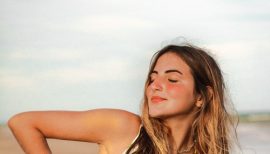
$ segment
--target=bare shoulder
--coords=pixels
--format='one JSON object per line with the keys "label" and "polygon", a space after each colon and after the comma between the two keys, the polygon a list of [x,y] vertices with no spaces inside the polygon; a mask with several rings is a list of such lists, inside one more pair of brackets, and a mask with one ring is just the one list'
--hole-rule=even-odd
{"label": "bare shoulder", "polygon": [[137,135],[138,135],[141,123],[141,117],[137,115],[128,111],[116,109],[98,109],[94,111],[98,113],[99,114],[104,114],[100,117],[105,118],[101,121],[106,120],[106,123],[107,121],[106,127],[101,127],[107,129],[105,134],[108,136],[104,137],[107,139],[99,145],[102,147],[100,148],[101,150],[103,146],[107,148],[104,148],[111,152],[108,153],[116,153],[112,151],[122,151],[127,148]]}
{"label": "bare shoulder", "polygon": [[93,110],[85,111],[90,113],[89,115],[91,119],[96,116],[97,119],[96,120],[104,122],[110,130],[108,131],[113,131],[113,133],[123,133],[129,131],[137,131],[140,126],[141,122],[140,116],[128,111],[119,109],[97,109]]}

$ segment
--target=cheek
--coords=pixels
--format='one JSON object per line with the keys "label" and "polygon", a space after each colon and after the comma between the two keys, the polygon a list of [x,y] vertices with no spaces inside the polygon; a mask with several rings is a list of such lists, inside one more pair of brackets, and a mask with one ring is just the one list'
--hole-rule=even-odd
{"label": "cheek", "polygon": [[148,98],[150,96],[151,92],[149,85],[146,89],[146,97]]}
{"label": "cheek", "polygon": [[171,84],[167,86],[167,90],[168,94],[171,98],[181,100],[190,99],[194,98],[193,97],[192,87],[191,89],[188,87],[183,86],[185,85],[171,85]]}
{"label": "cheek", "polygon": [[183,88],[181,86],[177,85],[173,85],[169,84],[167,87],[167,89],[169,96],[174,98],[178,96],[182,93],[183,89],[182,91]]}

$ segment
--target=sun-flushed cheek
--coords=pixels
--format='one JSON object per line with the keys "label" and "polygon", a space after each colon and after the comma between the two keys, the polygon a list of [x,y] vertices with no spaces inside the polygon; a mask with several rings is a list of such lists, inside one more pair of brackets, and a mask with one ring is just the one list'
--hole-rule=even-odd
{"label": "sun-flushed cheek", "polygon": [[192,89],[188,89],[190,88],[183,86],[185,85],[170,84],[168,85],[167,86],[167,91],[169,95],[169,99],[175,103],[175,105],[179,106],[180,107],[184,107],[184,108],[191,105],[193,102],[194,98],[193,94]]}
{"label": "sun-flushed cheek", "polygon": [[167,87],[167,91],[170,98],[171,99],[174,101],[178,101],[176,102],[180,101],[180,103],[182,98],[183,100],[183,93],[184,93],[186,92],[182,90],[184,89],[179,86],[173,85],[168,85]]}
{"label": "sun-flushed cheek", "polygon": [[179,95],[180,90],[181,92],[181,87],[179,87],[179,85],[172,84],[168,84],[167,87],[167,91],[169,95],[173,97],[174,95],[174,97],[178,95]]}

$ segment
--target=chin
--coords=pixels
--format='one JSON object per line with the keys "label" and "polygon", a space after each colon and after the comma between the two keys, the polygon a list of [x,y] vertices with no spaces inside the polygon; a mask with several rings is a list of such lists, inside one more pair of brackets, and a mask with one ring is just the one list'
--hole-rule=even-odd
{"label": "chin", "polygon": [[161,113],[153,112],[149,112],[149,117],[154,118],[162,118],[164,115]]}

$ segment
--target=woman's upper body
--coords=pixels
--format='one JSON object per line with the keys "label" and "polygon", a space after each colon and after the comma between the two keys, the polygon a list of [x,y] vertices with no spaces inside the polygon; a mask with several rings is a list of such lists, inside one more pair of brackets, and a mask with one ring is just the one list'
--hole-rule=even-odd
{"label": "woman's upper body", "polygon": [[[224,93],[224,83],[220,68],[212,57],[202,49],[188,45],[182,46],[169,45],[161,50],[155,55],[150,67],[145,85],[142,112],[140,116],[134,114],[123,110],[107,109],[99,109],[81,112],[60,111],[34,112],[28,112],[16,115],[9,121],[9,125],[22,148],[28,153],[42,152],[43,153],[51,153],[45,138],[53,138],[91,142],[100,144],[100,154],[112,154],[131,153],[133,152],[141,154],[188,154],[195,153],[220,154],[225,154],[229,153],[230,145],[230,129],[233,125],[233,121],[228,111]],[[134,137],[136,140],[133,144]],[[141,124],[143,126],[140,131]]]}

